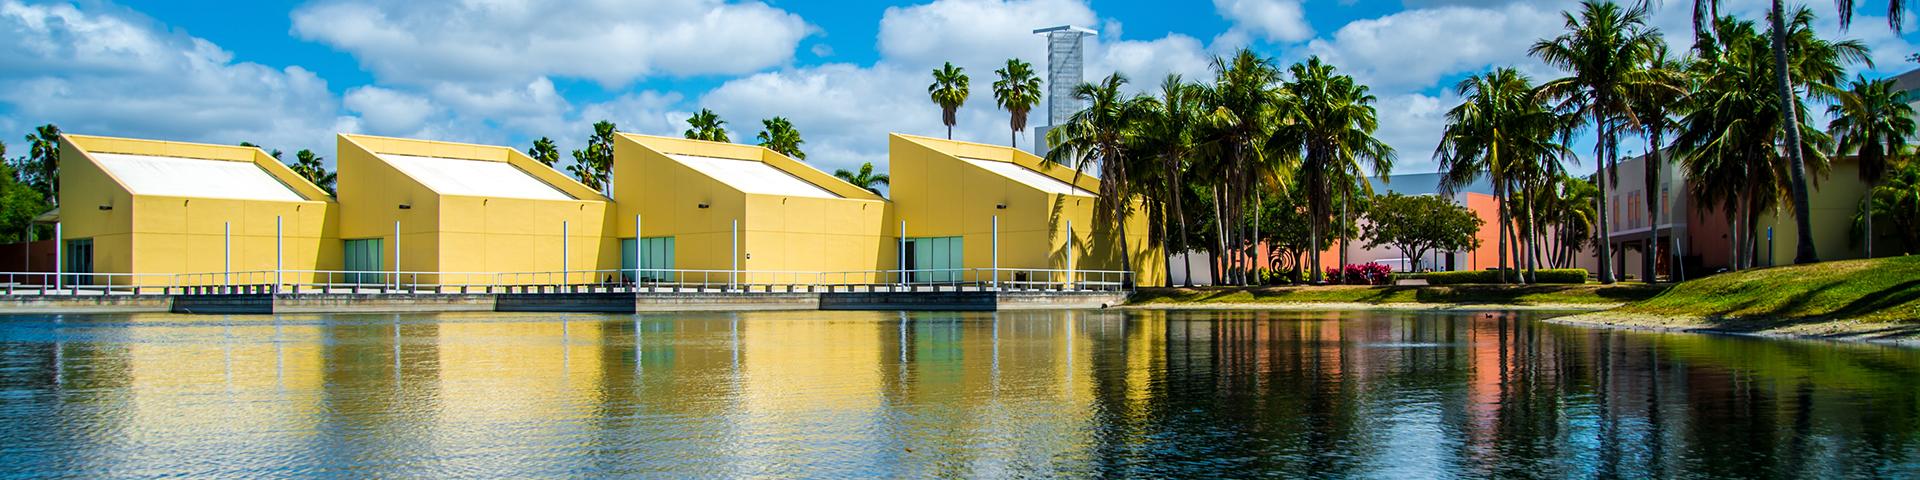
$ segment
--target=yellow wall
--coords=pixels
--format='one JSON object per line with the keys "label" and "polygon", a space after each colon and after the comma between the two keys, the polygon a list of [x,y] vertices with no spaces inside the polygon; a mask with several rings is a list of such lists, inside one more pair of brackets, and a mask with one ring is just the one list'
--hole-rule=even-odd
{"label": "yellow wall", "polygon": [[[885,199],[839,180],[831,175],[761,147],[629,134],[621,134],[615,141],[614,188],[620,238],[632,238],[637,215],[645,237],[675,237],[675,268],[686,270],[726,270],[732,268],[732,222],[739,221],[742,270],[819,272],[862,271],[891,268],[894,240],[885,226],[890,218],[890,205]],[[836,199],[747,194],[667,157],[668,153],[757,161],[765,163],[844,197]],[[793,276],[755,275],[764,282],[788,282]],[[810,274],[798,281],[812,281]]]}
{"label": "yellow wall", "polygon": [[[1859,179],[1858,164],[1853,157],[1836,157],[1832,161],[1828,175],[1821,179],[1809,177],[1811,192],[1810,205],[1815,214],[1811,217],[1816,249],[1822,261],[1865,258],[1864,245],[1851,236],[1854,216],[1859,210],[1861,199],[1868,189]],[[1759,253],[1757,261],[1762,264],[1786,265],[1791,265],[1797,252],[1798,231],[1790,197],[1782,195],[1782,205],[1772,213],[1763,213],[1755,223]],[[1883,238],[1874,245],[1883,255],[1888,254],[1898,242]],[[1773,240],[1770,245],[1766,236],[1769,225],[1773,228]]]}
{"label": "yellow wall", "polygon": [[[1093,222],[1096,201],[1092,196],[1050,194],[966,162],[958,157],[1015,163],[1068,183],[1073,183],[1088,191],[1098,191],[1098,179],[1084,175],[1076,177],[1074,171],[1014,148],[897,134],[890,137],[891,196],[899,215],[889,230],[897,230],[904,219],[908,238],[962,236],[965,268],[991,268],[993,264],[993,218],[999,217],[999,267],[1005,269],[1067,269],[1067,223],[1072,222],[1074,240],[1071,266],[1076,270],[1121,270],[1117,235],[1109,226]],[[1139,285],[1152,286],[1164,283],[1164,250],[1147,246],[1148,227],[1143,208],[1137,207],[1127,221],[1127,240]]]}
{"label": "yellow wall", "polygon": [[[62,137],[61,199],[63,239],[94,238],[94,272],[102,273],[168,274],[224,272],[227,268],[227,227],[231,227],[231,272],[270,272],[276,269],[276,216],[280,219],[282,270],[327,270],[340,268],[342,255],[338,233],[339,218],[337,204],[324,192],[258,148],[71,135]],[[270,201],[134,195],[88,154],[97,152],[177,157],[254,163],[309,200],[305,201]],[[219,283],[225,276],[195,275],[179,279],[185,283]],[[234,283],[269,283],[270,274],[233,277]],[[166,285],[174,280],[160,276],[139,277],[140,285]],[[299,276],[284,276],[287,281],[310,280]]]}
{"label": "yellow wall", "polygon": [[[400,222],[400,269],[404,271],[456,272],[420,280],[454,284],[491,282],[495,277],[456,274],[470,272],[573,272],[567,283],[591,283],[606,279],[586,271],[618,269],[618,243],[605,234],[611,223],[607,198],[510,148],[503,147],[341,134],[339,138],[339,190],[345,221],[340,231],[343,239],[381,238],[386,252],[382,268],[393,269],[394,221]],[[400,171],[375,153],[507,162],[578,199],[568,201],[441,195]],[[547,283],[547,278],[528,277],[502,280],[517,283]],[[562,266],[562,226],[566,230],[566,265]]]}

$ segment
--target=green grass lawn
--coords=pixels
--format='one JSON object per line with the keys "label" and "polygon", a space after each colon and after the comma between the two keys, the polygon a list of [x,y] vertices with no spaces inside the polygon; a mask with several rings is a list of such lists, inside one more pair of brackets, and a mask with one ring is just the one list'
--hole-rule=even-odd
{"label": "green grass lawn", "polygon": [[1638,284],[1590,285],[1550,285],[1528,286],[1501,285],[1264,287],[1243,288],[1239,287],[1169,288],[1142,289],[1131,298],[1129,303],[1135,305],[1172,304],[1285,304],[1289,303],[1440,304],[1564,305],[1617,304],[1654,298],[1664,288]]}
{"label": "green grass lawn", "polygon": [[1833,320],[1852,320],[1868,322],[1920,322],[1920,255],[1888,258],[1829,262],[1803,266],[1778,267],[1723,274],[1682,283],[1653,298],[1618,308],[1614,312],[1703,317],[1720,320],[1786,324]]}

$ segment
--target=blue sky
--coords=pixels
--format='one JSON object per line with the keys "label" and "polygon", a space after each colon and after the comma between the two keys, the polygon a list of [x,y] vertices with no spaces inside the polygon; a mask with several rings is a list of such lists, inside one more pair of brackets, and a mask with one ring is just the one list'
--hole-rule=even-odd
{"label": "blue sky", "polygon": [[[594,120],[611,119],[627,132],[676,135],[691,112],[710,107],[727,119],[735,141],[751,141],[763,117],[786,115],[802,130],[811,161],[826,170],[885,162],[887,132],[941,135],[938,111],[924,94],[930,68],[951,60],[972,74],[975,94],[961,114],[956,138],[1005,144],[1007,116],[991,107],[991,71],[1008,57],[1044,64],[1043,42],[1030,29],[1072,22],[1101,31],[1088,50],[1088,79],[1120,71],[1145,91],[1171,72],[1204,79],[1209,58],[1244,46],[1289,63],[1317,54],[1373,87],[1382,114],[1381,137],[1401,151],[1398,173],[1427,173],[1443,110],[1458,102],[1447,88],[1464,75],[1512,64],[1542,80],[1560,74],[1524,55],[1528,44],[1560,31],[1560,12],[1577,6],[1572,0],[1217,0],[1210,2],[1121,2],[1066,0],[779,1],[693,0],[471,0],[460,2],[353,0],[218,2],[208,0],[40,1],[0,0],[0,34],[15,46],[0,50],[0,130],[15,140],[31,126],[52,121],[79,133],[224,143],[250,141],[289,151],[308,148],[332,158],[335,131],[512,145],[522,149],[536,137],[553,137],[565,149],[578,148]],[[1854,29],[1841,33],[1831,23],[1831,2],[1815,0],[1827,32],[1865,41],[1875,49],[1874,77],[1907,71],[1916,36],[1891,32],[1873,11],[1885,7],[1881,0],[1861,2]],[[1688,0],[1665,0],[1652,19],[1675,43],[1689,40]],[[1752,18],[1765,4],[1760,0],[1725,0],[1725,11]]]}

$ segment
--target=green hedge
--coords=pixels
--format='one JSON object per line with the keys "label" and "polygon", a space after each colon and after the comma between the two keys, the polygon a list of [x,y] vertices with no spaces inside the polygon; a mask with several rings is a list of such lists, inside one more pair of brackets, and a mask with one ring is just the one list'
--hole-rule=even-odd
{"label": "green hedge", "polygon": [[[1497,270],[1478,270],[1473,271],[1431,272],[1424,275],[1427,282],[1432,285],[1479,284],[1488,284],[1501,283]],[[1539,284],[1584,284],[1588,275],[1585,269],[1547,269],[1535,271]]]}

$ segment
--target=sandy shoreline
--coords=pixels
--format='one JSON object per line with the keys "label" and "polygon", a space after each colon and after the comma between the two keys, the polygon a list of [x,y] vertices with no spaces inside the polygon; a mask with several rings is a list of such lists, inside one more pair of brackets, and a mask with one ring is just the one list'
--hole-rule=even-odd
{"label": "sandy shoreline", "polygon": [[1920,325],[1838,320],[1781,325],[1774,322],[1756,321],[1716,321],[1704,317],[1598,311],[1553,318],[1545,321],[1578,326],[1647,331],[1749,336],[1773,338],[1883,344],[1907,347],[1920,347]]}
{"label": "sandy shoreline", "polygon": [[1156,303],[1123,305],[1114,308],[1153,310],[1247,310],[1302,311],[1360,310],[1373,311],[1496,311],[1513,310],[1536,311],[1595,311],[1615,308],[1621,305],[1616,303],[1600,304],[1459,304],[1437,303],[1377,303],[1341,302],[1224,303]]}

